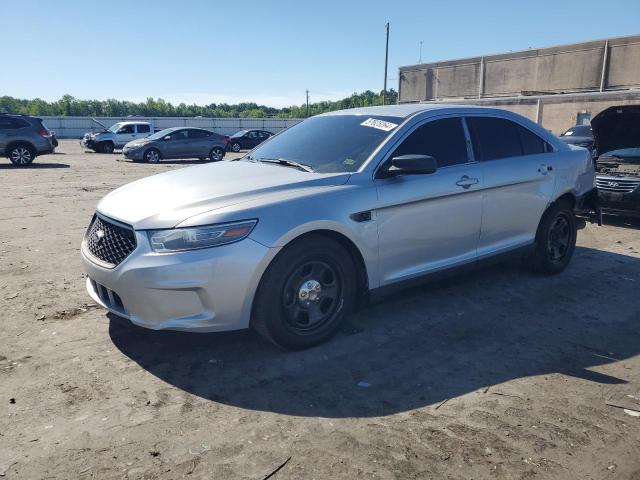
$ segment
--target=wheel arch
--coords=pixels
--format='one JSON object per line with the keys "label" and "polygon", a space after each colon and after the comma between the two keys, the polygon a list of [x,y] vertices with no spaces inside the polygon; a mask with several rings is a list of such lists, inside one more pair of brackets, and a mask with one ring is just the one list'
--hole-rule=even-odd
{"label": "wheel arch", "polygon": [[[328,228],[319,228],[306,231],[288,239],[277,254],[269,262],[261,273],[256,292],[260,287],[265,274],[269,268],[276,260],[279,254],[288,247],[298,242],[302,242],[311,237],[318,236],[332,239],[344,248],[354,260],[358,282],[357,288],[358,296],[356,306],[358,308],[365,304],[368,299],[370,274],[364,257],[360,249],[352,239],[344,233]],[[254,293],[251,305],[251,312],[256,299],[256,294]]]}

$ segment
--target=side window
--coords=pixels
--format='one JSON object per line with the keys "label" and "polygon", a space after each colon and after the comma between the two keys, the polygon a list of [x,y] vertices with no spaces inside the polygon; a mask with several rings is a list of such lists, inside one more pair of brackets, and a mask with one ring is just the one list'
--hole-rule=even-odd
{"label": "side window", "polygon": [[193,139],[197,139],[206,137],[210,136],[210,133],[203,130],[198,130],[194,129],[189,131],[189,138]]}
{"label": "side window", "polygon": [[439,167],[443,167],[465,163],[468,161],[466,142],[463,126],[460,118],[446,118],[448,119],[435,120],[418,127],[414,132],[410,134],[394,152],[391,158],[402,155],[415,154],[420,154],[433,156],[437,161]]}
{"label": "side window", "polygon": [[134,129],[134,125],[130,124],[129,125],[125,125],[119,129],[117,133],[120,134],[130,134],[135,133]]}
{"label": "side window", "polygon": [[474,151],[476,158],[482,161],[487,161],[516,156],[522,155],[522,150],[520,136],[515,124],[512,122],[504,119],[492,117],[468,117],[467,121],[472,139]]}
{"label": "side window", "polygon": [[545,141],[529,130],[509,120],[492,117],[468,117],[467,121],[472,139],[473,146],[476,157],[482,161],[487,161],[517,156],[538,154],[547,152],[551,149]]}
{"label": "side window", "polygon": [[247,137],[252,139],[256,139],[258,136],[258,132],[256,131],[250,131],[249,133],[248,131]]}
{"label": "side window", "polygon": [[150,131],[150,126],[146,124],[138,124],[137,127],[137,132],[140,133],[149,133]]}
{"label": "side window", "polygon": [[22,119],[9,117],[0,117],[0,129],[5,130],[24,128],[29,126],[29,123]]}
{"label": "side window", "polygon": [[519,132],[522,146],[523,154],[526,155],[531,155],[549,152],[550,150],[547,143],[535,134],[529,130],[517,124],[517,128]]}
{"label": "side window", "polygon": [[171,140],[185,140],[188,138],[189,132],[188,130],[180,130],[171,134]]}

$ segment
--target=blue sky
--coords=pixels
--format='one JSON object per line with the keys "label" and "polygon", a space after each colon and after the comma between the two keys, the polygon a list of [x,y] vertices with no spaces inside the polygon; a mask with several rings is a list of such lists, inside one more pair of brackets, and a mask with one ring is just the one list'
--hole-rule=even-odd
{"label": "blue sky", "polygon": [[140,101],[151,95],[174,102],[197,103],[253,101],[273,106],[302,104],[307,87],[312,101],[341,98],[355,91],[382,89],[384,65],[384,23],[390,21],[389,86],[397,88],[397,67],[418,62],[420,41],[424,41],[422,57],[424,62],[640,33],[640,0],[580,1],[512,0],[460,1],[283,1],[273,0],[226,2],[189,0],[175,1],[111,0],[103,2],[64,0],[50,1],[0,0],[3,39],[0,94],[26,98],[56,99],[67,93],[79,98],[114,98]]}

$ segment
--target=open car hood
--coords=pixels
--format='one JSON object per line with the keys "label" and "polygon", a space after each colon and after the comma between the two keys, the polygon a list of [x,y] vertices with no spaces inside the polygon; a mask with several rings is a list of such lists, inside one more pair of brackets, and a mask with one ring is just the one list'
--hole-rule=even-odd
{"label": "open car hood", "polygon": [[640,105],[629,105],[627,106],[612,106],[602,111],[591,120],[591,125],[596,148],[598,155],[602,155],[614,150],[626,148],[640,148]]}
{"label": "open car hood", "polygon": [[95,118],[91,118],[92,121],[101,127],[104,131],[108,131],[108,128],[103,124],[96,119]]}

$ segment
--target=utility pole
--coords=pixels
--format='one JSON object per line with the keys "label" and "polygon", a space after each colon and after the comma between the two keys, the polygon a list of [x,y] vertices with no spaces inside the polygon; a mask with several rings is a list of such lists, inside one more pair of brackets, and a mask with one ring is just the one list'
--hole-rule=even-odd
{"label": "utility pole", "polygon": [[418,63],[421,64],[422,62],[422,51],[423,41],[420,41],[420,48],[419,59]]}
{"label": "utility pole", "polygon": [[309,116],[309,91],[307,88],[306,93],[306,118],[310,117]]}
{"label": "utility pole", "polygon": [[386,26],[386,39],[385,60],[384,83],[384,87],[382,100],[382,104],[385,105],[386,103],[387,82],[388,58],[389,33],[389,24],[387,21]]}

